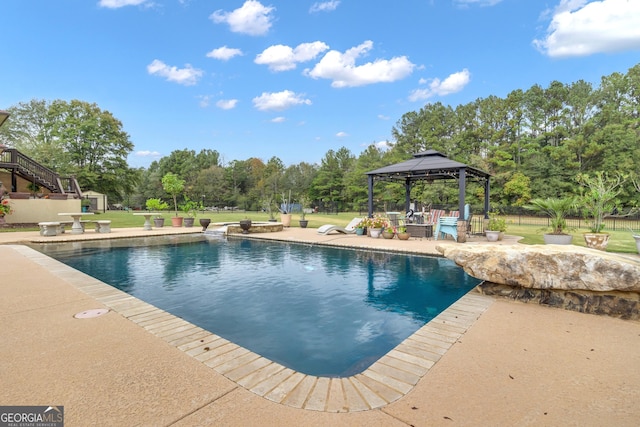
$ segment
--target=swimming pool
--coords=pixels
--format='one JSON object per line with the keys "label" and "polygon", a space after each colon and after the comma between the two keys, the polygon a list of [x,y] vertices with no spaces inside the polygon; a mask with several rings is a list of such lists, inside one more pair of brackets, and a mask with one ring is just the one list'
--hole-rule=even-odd
{"label": "swimming pool", "polygon": [[341,377],[361,372],[479,283],[447,259],[369,251],[362,251],[242,239],[216,240],[181,236],[104,241],[42,246],[38,250],[96,278],[246,348],[297,371],[311,375]]}

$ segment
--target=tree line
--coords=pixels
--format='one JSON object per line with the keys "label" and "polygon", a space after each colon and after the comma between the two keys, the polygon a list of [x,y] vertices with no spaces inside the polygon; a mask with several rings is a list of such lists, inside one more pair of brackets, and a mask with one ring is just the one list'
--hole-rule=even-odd
{"label": "tree line", "polygon": [[[373,143],[357,155],[344,148],[328,151],[319,162],[286,165],[275,155],[266,161],[253,157],[222,164],[218,150],[176,150],[145,168],[130,168],[125,160],[134,148],[120,121],[96,105],[81,101],[56,101],[33,100],[8,108],[12,118],[0,129],[0,142],[17,149],[62,175],[75,175],[82,188],[107,194],[111,203],[120,203],[133,207],[144,207],[147,198],[168,198],[162,187],[161,178],[170,171],[185,181],[185,196],[209,206],[242,208],[247,210],[278,209],[284,195],[296,201],[302,199],[339,211],[364,209],[368,200],[366,172],[408,159],[415,153],[433,149],[450,158],[491,173],[491,203],[495,205],[521,206],[534,198],[561,197],[578,192],[577,176],[601,171],[636,176],[640,159],[640,63],[627,71],[602,77],[598,87],[582,80],[568,84],[553,81],[546,88],[536,84],[526,90],[515,89],[505,97],[491,96],[453,107],[438,102],[427,104],[419,110],[405,113],[391,129],[394,142],[382,149]],[[426,204],[457,206],[457,184],[423,182],[412,187],[412,199]],[[401,183],[375,182],[376,210],[404,205],[404,193]],[[618,200],[621,206],[636,205],[637,191],[630,179]],[[472,205],[482,206],[484,193],[481,185],[470,183],[467,197]]]}

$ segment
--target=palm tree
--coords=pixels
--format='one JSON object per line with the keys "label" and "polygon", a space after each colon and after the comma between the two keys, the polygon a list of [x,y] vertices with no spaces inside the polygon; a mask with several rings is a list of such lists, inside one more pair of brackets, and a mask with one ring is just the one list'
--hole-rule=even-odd
{"label": "palm tree", "polygon": [[531,200],[528,205],[523,206],[527,209],[547,214],[550,219],[550,225],[552,230],[551,234],[561,235],[568,234],[563,231],[566,227],[566,217],[570,212],[578,207],[578,201],[576,195],[563,198],[539,198]]}

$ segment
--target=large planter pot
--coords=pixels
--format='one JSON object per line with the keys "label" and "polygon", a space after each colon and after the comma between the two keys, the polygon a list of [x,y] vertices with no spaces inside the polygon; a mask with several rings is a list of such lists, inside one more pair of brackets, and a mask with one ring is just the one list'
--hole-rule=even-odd
{"label": "large planter pot", "polygon": [[545,244],[549,244],[568,245],[572,243],[573,236],[569,234],[544,234],[543,237]]}
{"label": "large planter pot", "polygon": [[292,216],[292,214],[280,214],[281,222],[282,223],[284,227],[290,227],[291,220]]}
{"label": "large planter pot", "polygon": [[244,219],[239,221],[239,224],[243,234],[248,234],[251,227],[252,223],[250,219]]}
{"label": "large planter pot", "polygon": [[639,254],[640,252],[640,235],[634,235],[632,236],[635,240],[636,244],[636,247]]}
{"label": "large planter pot", "polygon": [[607,233],[584,233],[584,237],[585,241],[587,247],[599,250],[605,251],[608,244],[609,239],[610,235]]}
{"label": "large planter pot", "polygon": [[307,228],[308,224],[308,220],[300,220],[299,223],[301,228]]}
{"label": "large planter pot", "polygon": [[371,228],[369,229],[370,237],[374,238],[378,238],[380,235],[382,231],[382,229],[380,228]]}
{"label": "large planter pot", "polygon": [[[68,195],[67,194],[57,193],[50,193],[48,196],[49,199],[54,200],[66,200],[68,199]],[[24,193],[27,194],[29,193]]]}
{"label": "large planter pot", "polygon": [[382,231],[382,234],[383,238],[388,239],[393,239],[395,235],[395,233],[386,231]]}
{"label": "large planter pot", "polygon": [[185,227],[193,227],[195,220],[195,218],[191,217],[186,217],[183,222]]}
{"label": "large planter pot", "polygon": [[200,225],[203,227],[202,231],[206,231],[211,221],[210,219],[206,218],[201,218],[199,221]]}
{"label": "large planter pot", "polygon": [[485,233],[485,235],[488,241],[491,242],[495,242],[499,240],[500,234],[501,233],[500,231],[496,231],[486,230]]}
{"label": "large planter pot", "polygon": [[162,228],[164,225],[165,218],[155,218],[153,219],[154,223],[154,226],[157,228]]}
{"label": "large planter pot", "polygon": [[11,199],[29,199],[31,195],[30,193],[26,192],[11,192],[10,191],[9,196]]}
{"label": "large planter pot", "polygon": [[399,240],[408,240],[410,237],[411,236],[410,233],[406,232],[402,232],[404,233],[397,233],[397,236]]}
{"label": "large planter pot", "polygon": [[171,219],[173,228],[174,227],[182,227],[183,223],[183,217],[172,217]]}

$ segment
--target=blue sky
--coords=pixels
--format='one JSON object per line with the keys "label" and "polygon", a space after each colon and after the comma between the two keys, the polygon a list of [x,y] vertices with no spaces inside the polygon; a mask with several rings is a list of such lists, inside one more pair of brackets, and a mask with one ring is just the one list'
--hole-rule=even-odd
{"label": "blue sky", "polygon": [[358,156],[368,145],[393,143],[391,129],[404,113],[419,110],[424,104],[439,102],[453,107],[493,95],[505,97],[509,92],[557,80],[567,84],[583,79],[597,86],[601,77],[616,72],[624,73],[640,61],[640,0],[403,0],[396,2],[376,0],[332,0],[328,1],[278,0],[3,0],[0,10],[1,45],[0,50],[0,110],[33,99],[77,99],[96,104],[119,119],[135,146],[128,163],[134,167],[146,166],[177,149],[217,149],[225,164],[233,160],[279,157],[286,165],[302,162],[319,163],[328,150],[345,147]]}

